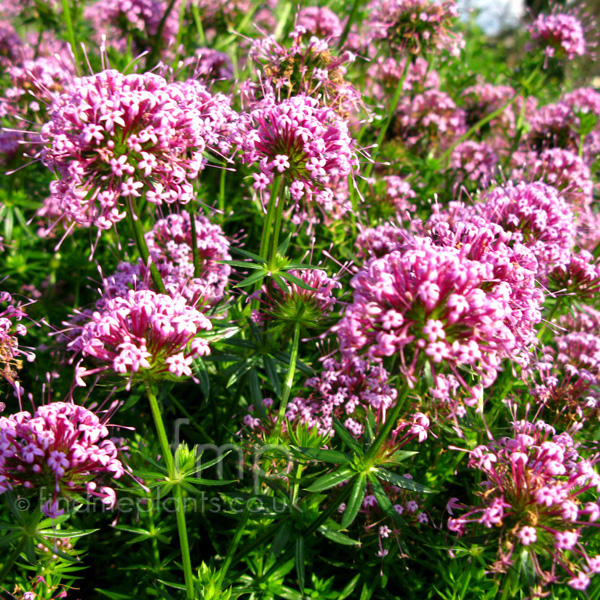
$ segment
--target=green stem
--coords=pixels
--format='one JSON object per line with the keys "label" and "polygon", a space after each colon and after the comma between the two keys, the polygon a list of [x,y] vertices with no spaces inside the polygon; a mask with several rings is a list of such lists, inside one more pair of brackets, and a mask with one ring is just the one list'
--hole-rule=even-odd
{"label": "green stem", "polygon": [[504,104],[499,108],[481,119],[476,123],[464,134],[445,151],[441,158],[442,163],[448,159],[454,149],[461,143],[467,140],[482,127],[504,112],[508,106],[510,106],[516,99],[519,95],[518,91]]}
{"label": "green stem", "polygon": [[249,504],[246,504],[246,506],[236,530],[235,534],[227,553],[224,563],[219,572],[219,586],[222,588],[227,572],[231,565],[233,558],[241,540],[241,538],[245,530],[245,527],[249,517]]}
{"label": "green stem", "polygon": [[279,189],[281,185],[281,176],[277,176],[274,180],[270,195],[266,218],[263,227],[259,254],[265,261],[268,260],[269,252],[269,240],[271,232],[272,223],[277,201],[279,194]]}
{"label": "green stem", "polygon": [[194,581],[191,564],[189,543],[188,539],[185,512],[185,507],[181,488],[179,484],[179,474],[175,464],[167,436],[158,400],[151,387],[151,383],[146,383],[146,390],[161,448],[167,468],[168,478],[173,485],[173,495],[175,500],[177,525],[178,529],[184,574],[187,600],[194,600],[195,596],[194,587]]}
{"label": "green stem", "polygon": [[191,10],[193,18],[195,24],[199,39],[199,47],[207,47],[206,39],[197,3],[193,0],[191,4]]}
{"label": "green stem", "polygon": [[27,540],[27,536],[25,534],[19,542],[5,564],[0,574],[0,587],[20,556],[23,550]]}
{"label": "green stem", "polygon": [[279,409],[275,431],[275,438],[278,439],[280,435],[282,426],[290,395],[294,377],[299,348],[299,344],[300,328],[299,323],[296,323],[294,331],[294,335],[288,370],[284,384],[281,402]]}
{"label": "green stem", "polygon": [[62,0],[63,16],[65,24],[67,31],[68,38],[71,46],[74,57],[75,64],[75,68],[76,72],[79,72],[79,57],[77,47],[75,34],[72,20],[70,11],[69,0]]}
{"label": "green stem", "polygon": [[365,456],[370,459],[375,457],[381,447],[394,427],[403,408],[404,403],[408,395],[409,389],[408,385],[405,382],[401,391],[396,404],[390,414],[387,415],[385,423]]}
{"label": "green stem", "polygon": [[221,172],[219,190],[218,207],[221,212],[221,219],[225,219],[225,201],[226,179],[227,169],[223,168]]}
{"label": "green stem", "polygon": [[156,35],[152,41],[152,49],[147,59],[146,65],[147,69],[151,69],[155,65],[153,64],[159,52],[162,40],[162,36],[165,24],[175,4],[175,0],[170,0],[170,1],[159,23]]}
{"label": "green stem", "polygon": [[131,196],[126,203],[127,215],[136,245],[138,251],[145,265],[149,265],[151,277],[159,293],[165,294],[166,290],[160,274],[150,255],[146,242],[143,228],[137,212],[135,197]]}
{"label": "green stem", "polygon": [[540,330],[537,335],[537,339],[541,340],[547,328],[556,314],[560,307],[561,307],[564,296],[557,296],[554,304],[547,318],[544,322]]}
{"label": "green stem", "polygon": [[285,185],[280,186],[277,201],[277,207],[274,227],[273,230],[273,239],[270,252],[270,259],[273,264],[276,258],[279,244],[279,238],[281,229],[284,205],[285,205]]}
{"label": "green stem", "polygon": [[368,180],[373,169],[374,164],[378,156],[386,134],[391,123],[403,90],[403,86],[409,70],[411,62],[408,56],[405,60],[405,64],[393,97],[388,109],[387,115],[378,135],[375,146],[372,153],[370,162],[365,170],[364,181]]}
{"label": "green stem", "polygon": [[194,278],[200,278],[201,269],[199,253],[197,241],[197,228],[196,224],[195,213],[196,209],[193,201],[189,206],[188,211],[190,218],[190,223],[192,242],[192,251],[194,270]]}
{"label": "green stem", "polygon": [[353,24],[356,19],[359,7],[363,0],[354,0],[349,17],[347,21],[341,36],[338,43],[338,47],[341,48],[344,46]]}

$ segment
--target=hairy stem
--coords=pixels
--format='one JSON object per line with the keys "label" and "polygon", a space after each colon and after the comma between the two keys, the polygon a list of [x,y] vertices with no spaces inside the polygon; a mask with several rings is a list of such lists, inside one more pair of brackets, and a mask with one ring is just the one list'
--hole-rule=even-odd
{"label": "hairy stem", "polygon": [[7,575],[8,575],[23,551],[28,536],[24,535],[19,542],[7,560],[0,574],[0,586],[3,583]]}
{"label": "hairy stem", "polygon": [[371,163],[370,161],[365,170],[364,180],[367,180],[370,176],[379,153],[386,134],[392,121],[395,112],[397,107],[403,90],[403,86],[407,76],[411,63],[410,59],[407,57],[405,60],[405,64],[393,97],[388,107],[387,115],[380,129],[371,157]]}
{"label": "hairy stem", "polygon": [[407,383],[404,383],[402,388],[400,391],[397,402],[390,414],[387,415],[386,420],[384,424],[367,453],[367,458],[374,458],[381,447],[394,427],[404,406],[404,403],[408,395],[409,389]]}
{"label": "hairy stem", "polygon": [[275,429],[275,438],[278,439],[280,434],[292,387],[299,350],[299,345],[300,327],[297,322],[295,326],[289,365],[282,392],[282,396]]}
{"label": "hairy stem", "polygon": [[166,290],[160,274],[154,262],[151,258],[145,238],[145,233],[137,212],[137,205],[134,197],[130,197],[126,203],[128,220],[132,231],[136,247],[145,265],[149,266],[150,272],[153,282],[160,294],[165,294]]}
{"label": "hairy stem", "polygon": [[173,494],[175,501],[177,525],[178,529],[184,574],[187,600],[194,600],[195,596],[194,588],[194,584],[187,531],[184,500],[181,488],[178,484],[179,474],[175,464],[167,436],[158,400],[152,389],[151,384],[147,382],[146,390],[161,448],[167,468],[168,478],[173,484]]}

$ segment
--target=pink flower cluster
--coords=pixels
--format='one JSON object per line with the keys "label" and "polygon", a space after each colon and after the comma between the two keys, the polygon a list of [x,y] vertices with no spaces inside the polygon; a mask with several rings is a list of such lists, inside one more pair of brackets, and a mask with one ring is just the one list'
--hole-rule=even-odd
{"label": "pink flower cluster", "polygon": [[[129,52],[135,56],[149,49],[154,38],[158,32],[159,26],[169,3],[162,0],[98,0],[84,8],[84,17],[92,23],[97,43],[102,44],[104,35],[108,43],[121,53]],[[162,29],[160,42],[165,48],[174,43],[179,26],[178,15],[179,10],[171,10]]]}
{"label": "pink flower cluster", "polygon": [[213,224],[204,216],[195,215],[196,242],[200,264],[200,270],[196,277],[194,270],[192,246],[193,242],[189,212],[183,211],[178,214],[174,213],[158,221],[146,236],[149,251],[162,276],[167,288],[174,293],[181,293],[193,304],[213,305],[222,299],[231,273],[231,266],[219,262],[230,260],[229,249],[230,244],[219,225]]}
{"label": "pink flower cluster", "polygon": [[384,40],[390,48],[401,53],[422,54],[436,53],[442,50],[447,50],[452,56],[457,56],[464,44],[461,36],[450,30],[458,14],[454,0],[375,0],[368,6],[368,11],[371,17],[367,27],[372,38]]}
{"label": "pink flower cluster", "polygon": [[[387,94],[393,93],[397,87],[404,71],[407,58],[403,58],[393,57],[380,57],[368,68],[367,75],[369,81],[368,86],[373,96],[380,100],[384,100]],[[410,62],[403,85],[403,93],[421,93],[428,89],[439,89],[440,79],[436,71],[429,68],[429,63],[423,58],[417,57],[414,62]]]}
{"label": "pink flower cluster", "polygon": [[51,184],[51,192],[68,222],[94,225],[100,229],[108,229],[126,216],[119,199],[144,195],[150,203],[188,203],[195,197],[191,182],[205,166],[204,152],[227,153],[230,149],[234,115],[225,96],[211,94],[197,81],[170,84],[160,76],[149,73],[142,75],[125,75],[109,69],[89,77],[77,78],[53,104],[50,111],[51,120],[42,127],[42,136],[48,145],[42,152],[42,161],[58,173],[61,179]]}
{"label": "pink flower cluster", "polygon": [[382,366],[356,357],[339,359],[327,358],[323,361],[320,373],[306,381],[304,386],[312,390],[306,398],[298,396],[293,398],[288,405],[286,416],[290,421],[298,421],[316,429],[322,435],[334,435],[333,424],[334,415],[356,437],[360,437],[364,431],[364,413],[370,406],[377,415],[383,413],[392,406],[397,396],[397,390],[388,384],[389,373]]}
{"label": "pink flower cluster", "polygon": [[502,226],[511,236],[511,243],[520,243],[534,252],[539,264],[539,273],[545,275],[558,265],[565,265],[569,263],[575,239],[575,229],[573,212],[564,198],[556,189],[541,182],[537,182],[529,184],[522,182],[516,185],[509,183],[488,193],[480,207],[481,212],[487,219]]}
{"label": "pink flower cluster", "polygon": [[[231,270],[229,265],[219,263],[231,259],[229,252],[229,241],[224,235],[220,226],[211,223],[205,216],[195,215],[196,235],[199,263],[199,271],[196,277],[193,260],[191,224],[189,212],[172,213],[163,219],[158,220],[152,230],[145,234],[146,241],[152,260],[157,267],[167,290],[172,296],[183,295],[192,306],[201,305],[205,307],[212,306],[222,300]],[[143,290],[153,287],[148,267],[140,260],[135,264],[120,262],[116,272],[105,278],[103,282],[105,294],[109,297],[126,295],[130,289]],[[103,306],[104,298],[99,305]]]}
{"label": "pink flower cluster", "polygon": [[47,57],[43,56],[32,60],[25,60],[21,63],[9,66],[6,71],[12,83],[4,92],[4,98],[0,100],[0,117],[5,117],[10,120],[16,130],[0,131],[0,152],[10,159],[24,152],[32,156],[38,153],[39,136],[36,131],[31,130],[30,123],[39,125],[45,120],[47,107],[66,85],[72,80],[73,74],[72,67],[58,56]]}
{"label": "pink flower cluster", "polygon": [[6,303],[6,307],[0,312],[0,376],[14,386],[17,393],[20,393],[20,387],[17,377],[17,371],[21,368],[22,364],[21,357],[25,357],[29,362],[35,358],[33,354],[19,347],[18,337],[25,335],[28,332],[26,326],[21,322],[23,318],[27,316],[20,302],[16,302],[11,295],[4,291],[0,293],[0,303]]}
{"label": "pink flower cluster", "polygon": [[[594,573],[600,572],[600,556],[589,557],[579,539],[586,528],[595,527],[600,515],[600,506],[597,495],[600,490],[600,477],[593,468],[597,458],[588,461],[579,452],[578,446],[568,433],[556,434],[554,428],[541,421],[533,423],[522,421],[514,424],[514,435],[479,446],[470,452],[469,467],[479,470],[485,478],[482,482],[485,491],[481,493],[482,503],[459,517],[449,519],[448,525],[451,530],[463,535],[469,527],[480,524],[500,536],[498,560],[493,569],[504,573],[521,554],[520,549],[526,549],[536,574],[542,584],[559,582],[558,567],[565,571],[569,585],[576,589],[585,589]],[[590,492],[594,492],[595,501],[584,501]]]}
{"label": "pink flower cluster", "polygon": [[296,25],[304,28],[307,33],[322,38],[328,38],[337,37],[341,35],[343,31],[342,23],[340,19],[330,8],[326,7],[309,6],[301,9],[298,14]]}
{"label": "pink flower cluster", "polygon": [[543,47],[546,57],[555,57],[559,59],[565,58],[571,60],[578,56],[584,56],[586,48],[584,30],[580,20],[573,15],[563,14],[554,14],[548,15],[540,14],[528,28],[529,33],[538,46]]}
{"label": "pink flower cluster", "polygon": [[337,56],[335,49],[330,47],[328,41],[314,36],[307,40],[306,30],[299,24],[291,34],[292,42],[289,48],[277,42],[274,36],[254,40],[248,55],[262,68],[261,85],[265,92],[269,90],[277,97],[289,97],[293,95],[309,96],[319,100],[320,105],[332,108],[343,117],[354,111],[361,102],[361,95],[350,83],[344,80],[348,65],[354,60],[354,55],[346,51]]}
{"label": "pink flower cluster", "polygon": [[250,112],[247,133],[241,138],[242,158],[246,164],[258,164],[260,172],[254,175],[254,188],[260,191],[266,190],[276,176],[281,176],[289,187],[292,199],[297,202],[303,199],[308,202],[314,201],[321,206],[336,201],[329,186],[335,178],[347,176],[354,172],[358,164],[353,142],[348,131],[348,125],[330,108],[320,106],[319,101],[309,96],[298,95],[278,103],[269,97]]}
{"label": "pink flower cluster", "polygon": [[448,94],[436,89],[431,89],[413,97],[407,96],[402,99],[396,111],[396,119],[392,131],[397,136],[410,148],[418,146],[426,147],[428,152],[432,146],[443,148],[450,146],[452,142],[466,131],[465,113],[456,104]]}
{"label": "pink flower cluster", "polygon": [[[522,360],[523,349],[531,342],[535,317],[535,303],[529,294],[529,313],[522,310],[522,298],[515,294],[507,280],[498,277],[501,264],[474,259],[469,256],[472,244],[438,246],[431,239],[418,237],[406,248],[369,261],[351,281],[355,298],[334,330],[338,333],[343,354],[349,357],[366,352],[369,358],[380,361],[399,354],[399,369],[413,386],[427,362],[434,376],[449,369],[466,389],[471,389],[463,377],[465,367],[489,386],[494,381],[501,360],[506,357]],[[531,278],[532,272],[522,269],[520,275]],[[476,241],[486,246],[485,236],[479,236]],[[505,267],[509,265],[509,255],[504,258]]]}
{"label": "pink flower cluster", "polygon": [[59,507],[58,497],[75,497],[82,493],[99,498],[109,507],[114,505],[117,496],[112,488],[102,484],[103,479],[109,477],[119,478],[124,472],[122,464],[118,459],[115,444],[108,439],[108,429],[95,414],[83,407],[70,403],[56,402],[38,407],[33,416],[27,411],[0,418],[0,494],[12,489],[22,492],[26,490],[39,490],[48,499],[41,508],[47,516],[56,517],[64,512]]}
{"label": "pink flower cluster", "polygon": [[71,350],[94,359],[101,366],[87,370],[79,363],[76,370],[77,385],[85,386],[84,377],[102,372],[114,373],[128,377],[128,388],[134,378],[145,380],[152,379],[178,379],[192,376],[191,366],[194,358],[210,354],[210,348],[207,340],[197,336],[202,332],[212,330],[212,324],[206,316],[188,305],[183,297],[173,297],[148,290],[129,290],[125,296],[104,299],[102,310],[93,312],[91,320],[83,325],[78,334],[68,345]]}
{"label": "pink flower cluster", "polygon": [[466,180],[471,181],[476,183],[478,188],[485,189],[490,185],[494,178],[496,169],[498,162],[498,156],[492,147],[484,142],[469,141],[461,142],[452,152],[450,158],[450,168],[453,172],[454,180],[458,184]]}
{"label": "pink flower cluster", "polygon": [[515,167],[511,174],[513,180],[522,180],[541,181],[559,190],[575,213],[581,213],[589,210],[593,197],[594,184],[592,180],[590,169],[578,155],[571,151],[558,148],[550,148],[538,153],[534,152],[526,153],[515,153],[513,160]]}

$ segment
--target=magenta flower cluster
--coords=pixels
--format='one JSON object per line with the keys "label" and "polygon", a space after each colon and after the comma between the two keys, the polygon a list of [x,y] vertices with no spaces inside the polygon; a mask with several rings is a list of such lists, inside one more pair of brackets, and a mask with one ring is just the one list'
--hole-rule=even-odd
{"label": "magenta flower cluster", "polygon": [[22,356],[31,362],[34,358],[34,354],[19,347],[19,338],[27,334],[27,328],[21,321],[27,316],[20,302],[16,301],[9,293],[2,291],[0,295],[0,304],[7,304],[0,312],[0,375],[13,386],[18,394],[21,392],[18,380],[18,371],[22,365]]}
{"label": "magenta flower cluster", "polygon": [[458,15],[455,0],[375,0],[368,6],[371,17],[368,26],[371,36],[376,39],[382,39],[393,49],[402,53],[421,54],[428,54],[446,50],[452,55],[457,56],[464,44],[462,37],[450,29]]}
{"label": "magenta flower cluster", "polygon": [[543,275],[557,266],[569,263],[575,239],[575,228],[573,212],[564,198],[556,189],[541,182],[537,182],[529,184],[522,182],[516,185],[510,184],[495,189],[488,194],[480,206],[482,214],[492,222],[499,224],[511,235],[511,243],[520,243],[533,251],[539,263],[539,273]]}
{"label": "magenta flower cluster", "polygon": [[194,273],[193,251],[193,240],[189,212],[183,211],[178,214],[172,214],[163,219],[158,220],[150,232],[145,235],[150,253],[162,276],[166,287],[174,293],[181,293],[193,304],[213,305],[222,299],[231,273],[231,267],[220,262],[230,260],[229,249],[230,243],[220,226],[212,223],[205,216],[195,215],[196,243],[200,268],[198,274]]}
{"label": "magenta flower cluster", "polygon": [[334,416],[356,437],[362,436],[364,429],[364,413],[370,407],[377,414],[383,413],[392,406],[397,396],[397,390],[388,384],[389,375],[383,366],[357,357],[339,359],[327,358],[323,361],[320,373],[306,381],[305,387],[310,389],[310,394],[294,397],[288,405],[286,416],[291,421],[298,421],[316,429],[322,435],[334,435],[333,424]]}
{"label": "magenta flower cluster", "polygon": [[580,20],[573,15],[565,14],[540,14],[528,28],[529,33],[538,46],[543,48],[546,57],[564,58],[571,60],[578,56],[583,56],[586,50],[586,46],[584,30]]}
{"label": "magenta flower cluster", "polygon": [[128,379],[128,388],[134,379],[148,380],[165,379],[177,380],[183,377],[192,377],[192,359],[210,354],[209,341],[197,336],[202,332],[212,330],[212,323],[206,316],[188,305],[183,297],[173,297],[148,290],[129,290],[125,296],[104,299],[102,310],[93,312],[91,320],[83,325],[69,345],[70,350],[81,353],[83,357],[93,358],[99,366],[88,370],[79,363],[76,370],[77,385],[85,386],[84,377],[103,372],[120,374]]}
{"label": "magenta flower cluster", "polygon": [[585,589],[593,575],[600,571],[600,556],[588,556],[580,540],[586,529],[595,528],[600,515],[598,496],[600,489],[600,477],[593,468],[596,459],[587,460],[579,453],[580,449],[567,432],[556,434],[554,428],[541,421],[533,423],[522,421],[514,424],[513,435],[476,447],[470,454],[469,467],[479,470],[485,478],[482,482],[481,504],[458,517],[449,519],[448,527],[461,535],[478,523],[500,537],[498,560],[493,567],[496,571],[505,572],[521,554],[521,548],[526,550],[537,576],[543,584],[555,583],[566,577],[569,585],[575,589]]}
{"label": "magenta flower cluster", "polygon": [[[86,6],[84,12],[85,18],[91,22],[97,43],[103,43],[105,39],[110,45],[120,52],[124,53],[128,51],[135,55],[149,49],[154,38],[158,33],[159,27],[169,3],[161,0],[99,0]],[[172,10],[166,19],[162,28],[160,43],[166,47],[174,43],[179,26],[177,10]]]}
{"label": "magenta flower cluster", "polygon": [[256,164],[260,171],[254,174],[254,189],[261,191],[266,190],[276,176],[281,176],[289,186],[291,197],[296,202],[303,200],[323,205],[336,201],[329,186],[335,178],[347,176],[354,172],[358,164],[353,141],[349,133],[347,124],[330,108],[320,106],[318,100],[307,96],[299,95],[278,103],[271,98],[267,98],[250,112],[247,132],[241,139],[243,161],[247,164]]}
{"label": "magenta flower cluster", "polygon": [[119,199],[145,196],[150,203],[188,203],[195,197],[191,182],[205,166],[204,152],[229,153],[234,115],[225,96],[211,94],[197,81],[170,84],[160,76],[149,73],[142,75],[125,75],[109,69],[96,75],[76,79],[53,104],[50,111],[51,120],[42,127],[42,137],[48,144],[41,154],[43,162],[58,173],[60,180],[51,183],[51,191],[68,223],[92,224],[100,229],[108,229],[127,215]]}
{"label": "magenta flower cluster", "polygon": [[398,355],[398,368],[413,386],[427,362],[434,376],[449,369],[466,388],[470,387],[463,376],[466,367],[488,386],[493,382],[502,359],[506,357],[520,359],[524,349],[531,340],[535,315],[529,313],[527,322],[508,282],[498,278],[494,264],[469,258],[470,246],[438,246],[429,238],[417,238],[402,251],[394,251],[380,258],[373,258],[351,281],[355,299],[336,328],[343,354],[349,356],[365,353],[370,359],[379,360]]}
{"label": "magenta flower cluster", "polygon": [[27,411],[0,418],[0,494],[12,489],[22,494],[28,490],[41,492],[46,500],[41,509],[46,516],[56,517],[64,512],[59,506],[59,497],[74,497],[85,492],[88,496],[100,498],[105,505],[112,507],[116,499],[115,490],[102,482],[109,478],[118,478],[125,472],[118,458],[116,445],[108,437],[108,429],[93,412],[81,406],[69,403],[55,402],[37,408],[33,416]]}

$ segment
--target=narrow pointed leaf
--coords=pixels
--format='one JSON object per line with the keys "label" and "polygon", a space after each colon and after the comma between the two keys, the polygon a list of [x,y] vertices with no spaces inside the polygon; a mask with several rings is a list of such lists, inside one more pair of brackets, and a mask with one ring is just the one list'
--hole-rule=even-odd
{"label": "narrow pointed leaf", "polygon": [[335,450],[327,449],[322,449],[299,447],[295,447],[294,449],[303,455],[308,457],[308,458],[324,462],[338,464],[352,464],[352,457],[344,453]]}
{"label": "narrow pointed leaf", "polygon": [[315,291],[315,288],[313,288],[299,278],[293,275],[288,272],[281,273],[281,277],[292,283],[296,285],[302,289],[310,291]]}
{"label": "narrow pointed leaf", "polygon": [[247,287],[254,284],[259,281],[265,278],[267,274],[266,272],[261,270],[261,271],[255,273],[246,278],[239,283],[234,286],[235,288]]}
{"label": "narrow pointed leaf", "polygon": [[329,489],[346,481],[352,477],[355,473],[354,471],[346,467],[342,467],[319,478],[305,490],[312,492],[320,492]]}
{"label": "narrow pointed leaf", "polygon": [[275,558],[285,549],[290,539],[292,532],[291,526],[289,522],[285,521],[278,529],[275,535],[271,544],[270,551],[271,556]]}
{"label": "narrow pointed leaf", "polygon": [[397,486],[403,489],[424,493],[430,493],[434,491],[430,488],[405,477],[396,474],[378,466],[375,471],[377,477],[382,480]]}
{"label": "narrow pointed leaf", "polygon": [[351,546],[361,546],[361,542],[354,540],[345,534],[334,530],[323,525],[318,529],[324,536],[334,542],[342,545]]}
{"label": "narrow pointed leaf", "polygon": [[301,536],[296,539],[296,549],[295,564],[301,593],[304,595],[305,579],[305,565],[304,538]]}
{"label": "narrow pointed leaf", "polygon": [[272,276],[275,281],[284,293],[288,294],[290,293],[290,289],[286,282],[284,280],[280,275],[274,273]]}
{"label": "narrow pointed leaf", "polygon": [[341,528],[345,529],[349,527],[355,519],[362,504],[366,490],[366,477],[364,473],[359,473],[353,484],[352,490],[346,506],[346,509],[342,518],[341,524]]}
{"label": "narrow pointed leaf", "polygon": [[251,259],[256,262],[262,264],[266,264],[266,260],[258,255],[242,249],[232,247],[230,250],[234,253],[239,254],[246,257]]}
{"label": "narrow pointed leaf", "polygon": [[362,455],[362,450],[356,439],[354,439],[350,433],[341,423],[336,417],[333,417],[333,425],[335,430],[346,445],[354,451]]}

